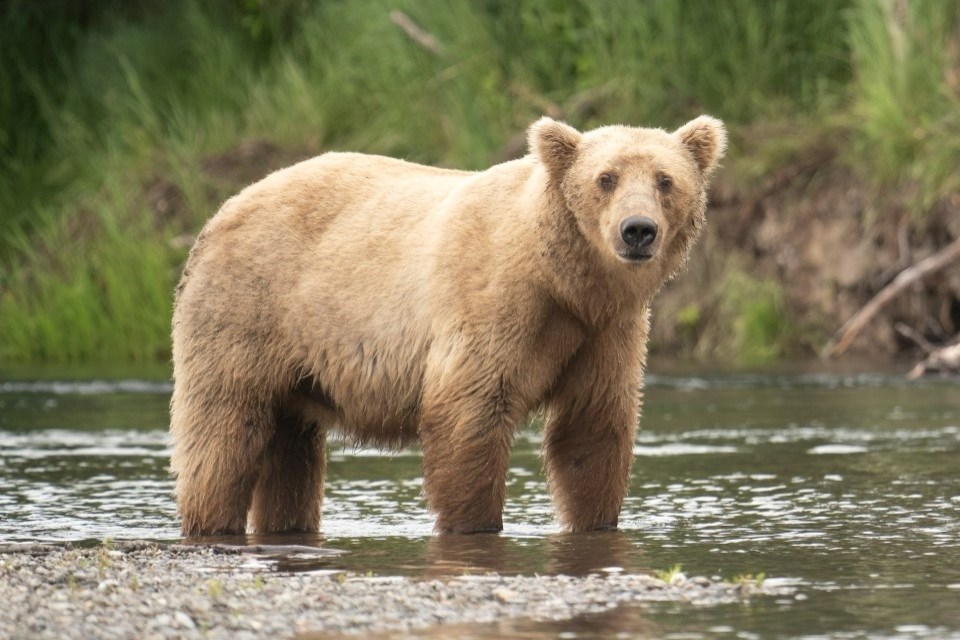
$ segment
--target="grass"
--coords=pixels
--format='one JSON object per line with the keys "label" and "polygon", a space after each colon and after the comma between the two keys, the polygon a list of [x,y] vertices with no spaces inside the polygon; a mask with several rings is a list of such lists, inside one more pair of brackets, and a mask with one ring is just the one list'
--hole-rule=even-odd
{"label": "grass", "polygon": [[219,578],[212,578],[207,581],[207,591],[210,597],[214,599],[219,599],[224,595],[225,591],[223,580]]}
{"label": "grass", "polygon": [[723,282],[718,297],[718,325],[732,328],[729,343],[717,342],[726,353],[714,354],[728,357],[732,356],[747,362],[759,362],[771,360],[782,355],[789,337],[791,325],[784,305],[782,285],[774,281],[756,278],[742,271],[731,271]]}
{"label": "grass", "polygon": [[677,580],[681,579],[684,575],[682,571],[682,567],[680,564],[676,564],[665,570],[656,570],[653,575],[657,579],[665,583],[670,584]]}
{"label": "grass", "polygon": [[[846,160],[883,185],[915,190],[917,203],[926,207],[960,187],[953,160],[960,138],[957,8],[939,0],[898,3],[879,0],[677,2],[521,0],[356,0],[351,3],[261,0],[157,3],[88,0],[85,18],[65,3],[51,14],[24,0],[0,7],[0,63],[9,75],[0,86],[0,361],[162,360],[168,357],[172,290],[186,251],[172,239],[195,230],[240,183],[216,182],[205,168],[210,158],[255,139],[311,154],[330,148],[381,153],[442,165],[480,169],[501,156],[505,142],[544,111],[555,110],[581,128],[616,120],[672,127],[699,112],[712,112],[738,127],[767,121],[809,123],[828,120],[851,136]],[[772,290],[747,289],[731,319],[743,349],[769,355],[781,304]],[[389,18],[399,8],[441,42],[439,56],[417,47]],[[157,180],[171,184],[178,200],[174,215],[159,213],[147,194]],[[758,155],[749,172],[760,177],[774,160]]]}
{"label": "grass", "polygon": [[933,206],[937,200],[960,189],[960,175],[957,171],[957,150],[960,146],[960,5],[938,0],[916,0],[906,3],[870,0],[860,0],[856,5],[857,20],[850,21],[850,44],[856,72],[853,87],[852,117],[857,135],[854,156],[867,161],[877,180],[899,190],[915,190],[914,209],[918,212]]}
{"label": "grass", "polygon": [[757,574],[741,574],[736,576],[731,580],[732,584],[738,585],[743,588],[747,588],[754,587],[758,589],[762,588],[767,574],[761,572]]}
{"label": "grass", "polygon": [[[0,318],[4,318],[0,355],[2,359],[40,361],[127,360],[146,361],[165,357],[169,347],[169,287],[174,283],[179,264],[173,251],[146,234],[105,227],[94,238],[84,241],[86,253],[67,251],[54,255],[39,253],[33,246],[24,251],[21,265],[11,265],[4,271],[0,296]],[[68,238],[51,238],[40,247],[59,246],[68,242]],[[54,234],[62,233],[56,226],[42,230]]]}
{"label": "grass", "polygon": [[707,361],[734,363],[741,365],[754,365],[772,361],[803,350],[805,336],[801,327],[791,316],[786,305],[784,286],[772,278],[758,276],[749,272],[734,259],[718,266],[721,274],[710,287],[697,287],[692,301],[673,311],[666,310],[655,322],[671,322],[677,337],[671,342],[684,345],[686,351],[673,355]]}

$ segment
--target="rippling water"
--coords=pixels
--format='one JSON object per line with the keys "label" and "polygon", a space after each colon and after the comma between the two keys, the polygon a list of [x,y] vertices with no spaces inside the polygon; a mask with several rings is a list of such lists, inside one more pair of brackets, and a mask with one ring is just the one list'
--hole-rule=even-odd
{"label": "rippling water", "polygon": [[[520,432],[511,463],[504,533],[498,536],[432,537],[432,520],[420,501],[419,452],[384,453],[335,443],[331,451],[321,536],[284,541],[346,550],[337,557],[289,557],[276,564],[274,570],[355,570],[384,575],[434,575],[490,570],[506,573],[585,573],[602,569],[644,571],[681,564],[687,573],[727,577],[761,573],[798,584],[799,597],[706,609],[677,605],[655,606],[644,614],[664,635],[725,636],[945,637],[960,634],[960,381],[908,383],[897,377],[877,375],[725,375],[700,377],[650,376],[630,496],[625,504],[619,533],[564,535],[554,523],[540,462],[537,423]],[[167,407],[170,385],[151,381],[44,381],[20,379],[0,381],[0,542],[145,538],[167,541],[179,540],[168,462]]]}

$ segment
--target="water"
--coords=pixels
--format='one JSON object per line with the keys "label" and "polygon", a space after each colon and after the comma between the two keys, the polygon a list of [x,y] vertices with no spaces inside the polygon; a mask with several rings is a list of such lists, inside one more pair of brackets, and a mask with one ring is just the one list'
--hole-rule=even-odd
{"label": "water", "polygon": [[[345,551],[335,556],[291,556],[270,570],[350,570],[385,575],[433,576],[492,570],[507,574],[560,573],[577,575],[612,567],[648,572],[681,564],[686,573],[729,578],[758,573],[796,583],[799,596],[700,609],[680,603],[621,609],[567,623],[506,623],[469,630],[478,638],[509,633],[545,637],[564,631],[572,637],[613,637],[622,630],[666,637],[960,637],[960,382],[956,380],[908,383],[895,376],[725,374],[703,377],[654,375],[650,377],[630,496],[624,506],[620,532],[582,535],[562,534],[554,523],[538,456],[539,436],[535,425],[520,433],[511,463],[504,534],[438,538],[431,534],[432,519],[420,502],[419,453],[415,450],[389,454],[335,444],[331,451],[321,536],[281,540]],[[168,383],[132,379],[112,382],[28,379],[20,374],[0,383],[0,542],[129,539],[179,540],[168,462]],[[252,536],[250,542],[278,542]]]}

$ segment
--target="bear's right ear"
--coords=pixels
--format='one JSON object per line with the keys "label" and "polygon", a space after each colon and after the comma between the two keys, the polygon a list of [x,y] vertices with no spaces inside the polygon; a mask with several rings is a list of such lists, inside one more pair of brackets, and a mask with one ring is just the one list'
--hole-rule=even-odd
{"label": "bear's right ear", "polygon": [[701,172],[705,175],[709,175],[716,168],[717,164],[724,154],[727,146],[727,136],[724,124],[719,120],[710,116],[702,115],[684,125],[674,133],[691,153]]}
{"label": "bear's right ear", "polygon": [[530,151],[546,168],[552,178],[559,181],[574,162],[577,148],[582,138],[582,134],[572,127],[547,117],[543,117],[531,125],[528,132],[528,143]]}

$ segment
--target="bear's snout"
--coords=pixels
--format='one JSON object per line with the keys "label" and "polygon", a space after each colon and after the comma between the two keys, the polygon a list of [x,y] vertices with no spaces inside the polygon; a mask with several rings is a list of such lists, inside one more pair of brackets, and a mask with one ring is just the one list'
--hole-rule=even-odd
{"label": "bear's snout", "polygon": [[625,258],[632,260],[646,260],[652,257],[654,252],[652,246],[656,240],[658,232],[658,225],[654,220],[646,216],[635,215],[623,219],[620,224],[620,236],[626,246]]}
{"label": "bear's snout", "polygon": [[622,221],[620,227],[621,236],[625,243],[630,247],[642,248],[647,247],[655,241],[657,235],[658,227],[655,221],[645,216],[630,216]]}

